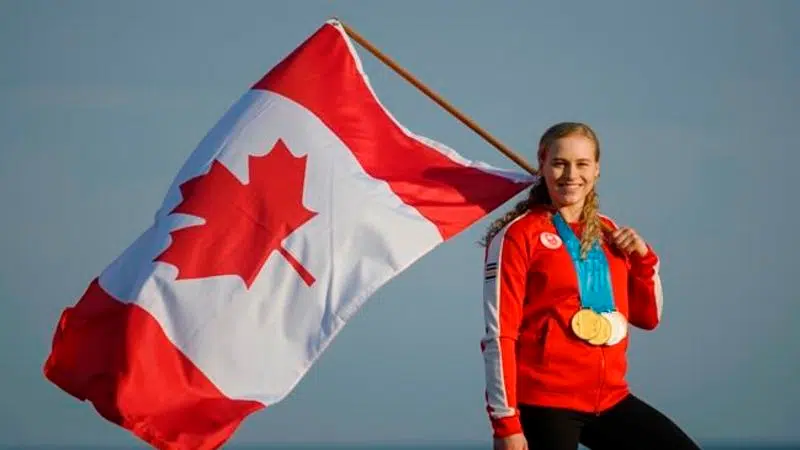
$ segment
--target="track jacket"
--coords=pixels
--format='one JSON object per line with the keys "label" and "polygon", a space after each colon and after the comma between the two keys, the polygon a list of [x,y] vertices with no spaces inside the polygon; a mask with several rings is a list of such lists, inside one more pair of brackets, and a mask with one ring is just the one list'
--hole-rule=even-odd
{"label": "track jacket", "polygon": [[[615,345],[596,346],[579,339],[573,332],[570,325],[571,318],[581,307],[577,277],[571,258],[551,221],[550,212],[539,206],[520,216],[504,227],[487,246],[485,258],[484,303],[485,331],[481,344],[485,367],[487,409],[495,438],[522,432],[516,405],[521,404],[566,408],[584,412],[599,413],[609,408],[625,397],[629,392],[626,380],[628,336]],[[659,259],[651,247],[645,257],[632,256],[627,257],[614,247],[603,244],[609,265],[615,306],[631,325],[647,330],[653,330],[661,321],[662,293],[658,271]],[[616,230],[616,224],[602,215],[602,220]],[[570,227],[580,236],[580,225],[570,223]]]}

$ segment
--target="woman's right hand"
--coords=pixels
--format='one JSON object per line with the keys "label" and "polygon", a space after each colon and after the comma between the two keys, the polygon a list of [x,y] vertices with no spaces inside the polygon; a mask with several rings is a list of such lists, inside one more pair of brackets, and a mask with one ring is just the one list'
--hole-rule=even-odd
{"label": "woman's right hand", "polygon": [[518,433],[502,438],[494,438],[494,450],[528,450],[527,441],[522,433]]}

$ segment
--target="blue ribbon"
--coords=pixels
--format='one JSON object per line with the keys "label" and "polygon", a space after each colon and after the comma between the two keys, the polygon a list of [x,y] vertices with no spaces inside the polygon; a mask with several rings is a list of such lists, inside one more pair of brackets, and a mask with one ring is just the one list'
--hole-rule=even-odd
{"label": "blue ribbon", "polygon": [[559,235],[563,241],[570,255],[578,277],[581,307],[591,309],[597,313],[610,312],[615,310],[612,287],[610,279],[610,270],[606,256],[599,242],[595,242],[585,258],[581,259],[580,250],[580,241],[559,212],[553,215],[553,223]]}

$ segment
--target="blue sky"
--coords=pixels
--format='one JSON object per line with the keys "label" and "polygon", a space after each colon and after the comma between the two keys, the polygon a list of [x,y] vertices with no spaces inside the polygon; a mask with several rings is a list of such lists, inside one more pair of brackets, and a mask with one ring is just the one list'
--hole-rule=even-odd
{"label": "blue sky", "polygon": [[[654,332],[633,331],[628,378],[635,392],[664,411],[698,439],[749,439],[800,440],[794,417],[800,400],[798,302],[794,269],[798,255],[796,175],[800,162],[795,133],[800,115],[800,3],[785,1],[576,2],[540,5],[524,1],[288,2],[46,2],[0,1],[0,295],[0,361],[0,443],[137,444],[132,437],[44,380],[41,369],[60,310],[74,302],[92,278],[147,227],[181,164],[219,117],[248,87],[331,16],[338,16],[513,149],[532,161],[539,134],[554,121],[582,120],[596,128],[602,142],[601,205],[606,213],[638,230],[661,253],[665,301],[664,323]],[[231,442],[418,440],[487,441],[490,432],[483,408],[481,277],[482,251],[475,244],[488,223],[486,219],[434,251],[390,283],[367,303],[288,398],[247,420]],[[512,169],[513,163],[359,47],[373,86],[386,106],[410,129],[448,144],[465,156]]]}

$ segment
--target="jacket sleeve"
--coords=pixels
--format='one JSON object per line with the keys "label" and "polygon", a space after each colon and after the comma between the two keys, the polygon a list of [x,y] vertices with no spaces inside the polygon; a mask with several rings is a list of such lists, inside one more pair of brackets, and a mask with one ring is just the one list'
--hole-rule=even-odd
{"label": "jacket sleeve", "polygon": [[647,330],[651,330],[657,327],[661,320],[663,301],[663,295],[659,271],[659,258],[652,248],[648,244],[648,252],[644,257],[634,254],[629,257],[628,293],[629,299],[629,321],[631,325]]}
{"label": "jacket sleeve", "polygon": [[517,406],[516,391],[516,343],[522,316],[522,310],[525,293],[528,267],[528,257],[525,246],[516,238],[508,235],[505,228],[493,238],[486,251],[483,296],[485,331],[481,344],[485,368],[486,396],[486,407],[492,427],[494,437],[503,437],[522,432]]}

